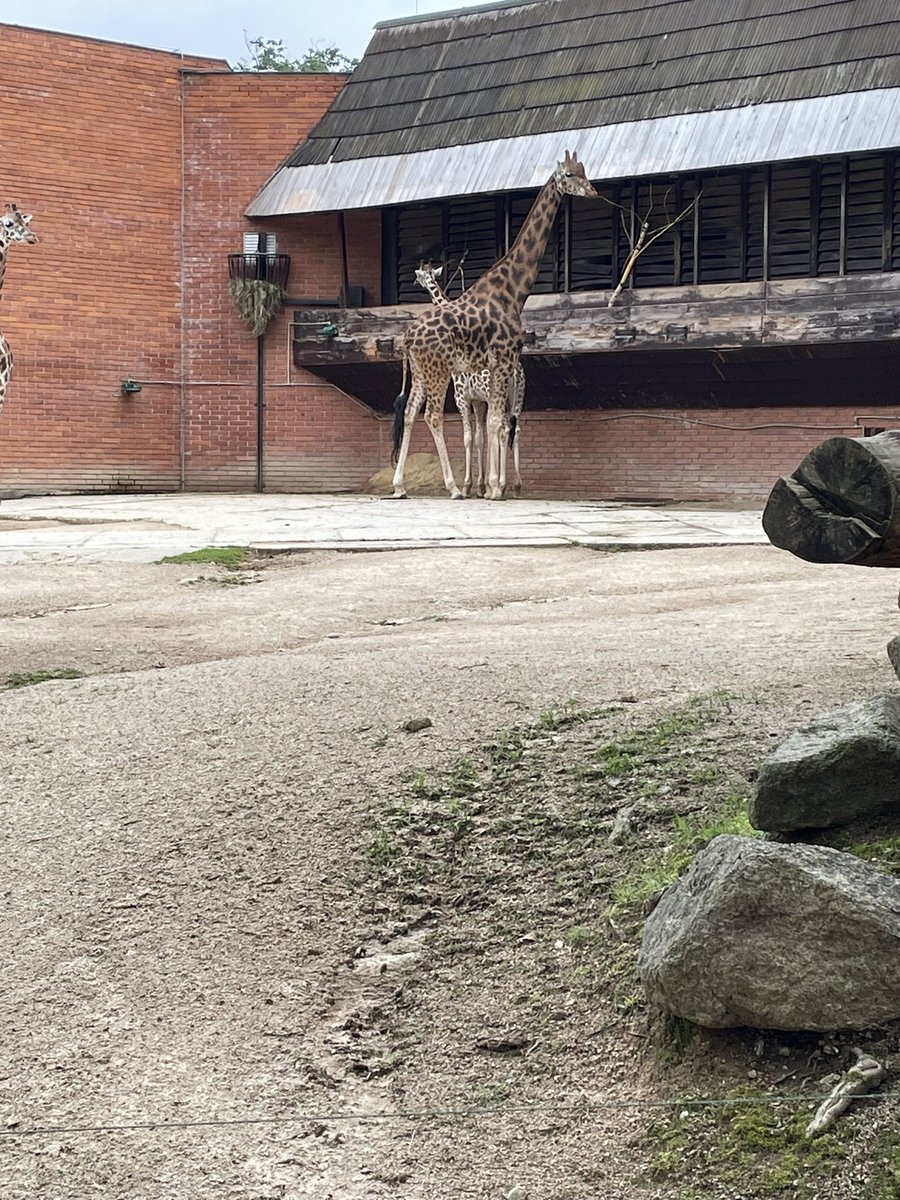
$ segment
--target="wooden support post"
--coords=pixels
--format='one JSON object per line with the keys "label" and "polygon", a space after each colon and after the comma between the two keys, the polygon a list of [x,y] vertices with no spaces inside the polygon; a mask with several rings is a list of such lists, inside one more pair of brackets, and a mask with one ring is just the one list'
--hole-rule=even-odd
{"label": "wooden support post", "polygon": [[883,202],[882,270],[889,273],[892,269],[893,253],[893,214],[895,194],[895,155],[886,155],[884,162]]}
{"label": "wooden support post", "polygon": [[337,213],[340,250],[342,287],[342,304],[344,308],[349,307],[349,276],[348,257],[345,218],[343,211]]}
{"label": "wooden support post", "polygon": [[811,164],[810,187],[810,218],[809,247],[810,259],[809,274],[812,279],[819,274],[818,265],[819,233],[821,201],[821,165],[818,161]]}
{"label": "wooden support post", "polygon": [[844,157],[841,164],[840,193],[839,263],[839,274],[843,276],[847,274],[847,240],[849,166],[848,159]]}
{"label": "wooden support post", "polygon": [[764,168],[763,210],[762,247],[762,280],[767,282],[769,278],[770,244],[771,240],[772,182],[772,169],[770,164]]}
{"label": "wooden support post", "polygon": [[763,527],[771,542],[805,560],[818,563],[838,563],[877,567],[900,567],[900,430],[889,430],[875,436],[859,438],[835,437],[818,444],[803,460],[791,476],[779,478],[771,492],[763,516]]}

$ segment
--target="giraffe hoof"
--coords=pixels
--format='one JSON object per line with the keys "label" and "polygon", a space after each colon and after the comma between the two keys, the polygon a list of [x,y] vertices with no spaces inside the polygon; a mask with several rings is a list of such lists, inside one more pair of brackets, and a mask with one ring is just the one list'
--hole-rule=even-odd
{"label": "giraffe hoof", "polygon": [[461,491],[457,490],[452,492],[450,496],[450,500],[463,500],[467,498],[466,494]]}
{"label": "giraffe hoof", "polygon": [[398,491],[384,496],[383,499],[388,500],[400,500],[408,498],[408,494],[404,491]]}

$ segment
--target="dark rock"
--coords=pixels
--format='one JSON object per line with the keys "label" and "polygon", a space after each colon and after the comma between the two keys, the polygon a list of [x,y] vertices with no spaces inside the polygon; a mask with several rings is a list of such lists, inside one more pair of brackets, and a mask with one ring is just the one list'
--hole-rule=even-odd
{"label": "dark rock", "polygon": [[752,824],[758,829],[777,832],[842,825],[866,815],[881,812],[896,806],[900,812],[900,695],[886,694],[819,716],[802,729],[790,736],[762,763],[749,815]]}
{"label": "dark rock", "polygon": [[650,1000],[672,1014],[711,1028],[743,1026],[789,1030],[859,1029],[900,1017],[900,881],[850,854],[819,846],[777,844],[723,834],[701,851],[685,875],[665,892],[647,922],[637,968]]}
{"label": "dark rock", "polygon": [[890,663],[899,679],[900,677],[900,636],[892,639],[887,646],[887,652]]}
{"label": "dark rock", "polygon": [[431,719],[426,717],[411,718],[403,724],[402,728],[405,732],[414,733],[419,732],[425,729],[432,727],[433,723]]}

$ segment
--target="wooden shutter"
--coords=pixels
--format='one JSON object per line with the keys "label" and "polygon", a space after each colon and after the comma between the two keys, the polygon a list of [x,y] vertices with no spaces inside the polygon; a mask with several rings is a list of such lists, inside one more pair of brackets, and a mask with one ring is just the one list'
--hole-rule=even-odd
{"label": "wooden shutter", "polygon": [[838,275],[841,269],[841,194],[844,163],[838,159],[820,164],[817,260],[817,275]]}
{"label": "wooden shutter", "polygon": [[437,265],[442,261],[444,237],[444,206],[440,204],[408,206],[400,210],[398,220],[398,271],[399,275],[398,298],[399,303],[424,303],[429,301],[429,294],[416,283],[414,272],[424,261]]}
{"label": "wooden shutter", "polygon": [[606,189],[601,193],[607,200],[572,197],[570,223],[571,234],[570,291],[599,290],[613,288],[617,280],[613,280],[616,223],[619,219],[619,210],[607,202],[615,199],[612,190]]}
{"label": "wooden shutter", "polygon": [[881,271],[883,263],[883,216],[885,159],[879,155],[849,159],[847,175],[846,273],[861,273]]}
{"label": "wooden shutter", "polygon": [[[498,241],[498,202],[492,197],[454,200],[449,203],[448,232],[445,254],[449,262],[450,277],[453,281],[448,290],[451,296],[456,296],[473,283],[493,265],[502,254]],[[460,273],[456,273],[456,269],[461,260],[463,265]]]}
{"label": "wooden shutter", "polygon": [[769,279],[809,277],[811,271],[811,164],[786,164],[772,166],[769,219]]}
{"label": "wooden shutter", "polygon": [[742,272],[741,202],[741,175],[735,172],[703,177],[700,201],[699,232],[700,246],[698,283],[740,280]]}

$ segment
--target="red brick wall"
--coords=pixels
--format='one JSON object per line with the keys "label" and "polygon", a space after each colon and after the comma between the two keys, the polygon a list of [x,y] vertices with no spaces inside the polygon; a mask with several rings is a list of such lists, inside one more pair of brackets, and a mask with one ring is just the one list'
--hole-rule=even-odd
{"label": "red brick wall", "polygon": [[[854,419],[863,411],[858,407],[760,409],[646,410],[606,412],[528,412],[526,407],[520,430],[520,457],[525,496],[537,498],[675,500],[764,500],[778,474],[790,473],[813,446],[831,436],[858,436],[861,432]],[[381,460],[364,459],[370,444],[358,442],[363,462],[358,477],[364,480],[389,462],[390,424],[382,420]],[[460,418],[448,415],[445,424],[446,441],[455,466],[463,461]],[[435,454],[432,439],[420,420],[411,450]],[[510,454],[507,481],[514,479]]]}
{"label": "red brick wall", "polygon": [[[0,490],[175,489],[184,475],[188,487],[248,488],[255,483],[256,341],[240,324],[228,296],[226,255],[241,248],[245,207],[265,178],[321,115],[343,84],[344,75],[235,75],[221,62],[3,25],[0,29],[0,67],[7,118],[22,117],[0,156],[0,196],[33,213],[40,244],[10,248],[0,325],[13,348],[16,369],[0,419]],[[282,249],[315,265],[312,281],[334,293],[341,282],[335,218],[332,245],[318,240],[321,221],[286,238]],[[317,425],[309,420],[309,405],[286,405],[281,424],[290,445],[315,445]],[[370,258],[377,241],[371,216],[348,224],[348,245],[355,239],[369,255],[367,271],[355,271],[370,290],[379,282]],[[286,319],[282,318],[268,336],[270,379],[277,384],[285,380]],[[125,400],[119,387],[125,377],[142,381],[141,394]]]}
{"label": "red brick wall", "polygon": [[520,449],[525,490],[530,495],[614,499],[758,499],[766,497],[777,475],[791,472],[809,449],[826,438],[861,434],[853,419],[863,411],[859,407],[822,408],[671,410],[616,412],[525,413],[521,424]]}
{"label": "red brick wall", "polygon": [[[314,124],[343,85],[345,76],[272,74],[194,74],[185,80],[185,330],[186,398],[185,478],[188,489],[253,489],[256,475],[256,403],[257,341],[235,313],[228,290],[227,254],[241,251],[244,230],[272,231],[278,235],[278,251],[292,256],[291,294],[300,289],[311,295],[337,295],[341,281],[336,217],[315,217],[302,222],[268,221],[248,223],[242,213],[264,180]],[[314,443],[320,414],[327,411],[332,390],[326,386],[286,387],[288,315],[284,312],[271,324],[265,338],[267,400],[266,449],[278,461],[280,437],[301,454]],[[311,473],[306,490],[325,485],[321,473]],[[307,385],[314,380],[302,374],[297,382]]]}
{"label": "red brick wall", "polygon": [[6,130],[0,162],[0,198],[33,213],[40,244],[11,246],[0,312],[0,326],[12,346],[16,367],[0,420],[0,488],[108,489],[117,487],[172,488],[179,484],[179,413],[175,391],[146,389],[136,400],[123,399],[119,385],[125,377],[170,377],[177,372],[180,354],[179,264],[181,103],[179,70],[182,64],[220,63],[4,25],[0,29],[0,69]]}

